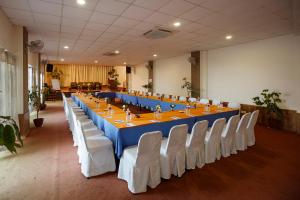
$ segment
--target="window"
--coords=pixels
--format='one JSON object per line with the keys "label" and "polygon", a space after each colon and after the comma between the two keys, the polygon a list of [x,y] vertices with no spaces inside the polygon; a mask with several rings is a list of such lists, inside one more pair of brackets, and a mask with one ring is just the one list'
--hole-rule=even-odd
{"label": "window", "polygon": [[0,49],[0,115],[9,116],[11,116],[15,118],[17,117],[16,108],[16,65],[15,67],[16,60],[15,56],[8,52],[3,49]]}

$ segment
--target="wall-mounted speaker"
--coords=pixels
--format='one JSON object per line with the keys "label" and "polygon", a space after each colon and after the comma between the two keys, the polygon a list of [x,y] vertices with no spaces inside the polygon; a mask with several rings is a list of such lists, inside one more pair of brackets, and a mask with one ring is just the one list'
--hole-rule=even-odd
{"label": "wall-mounted speaker", "polygon": [[46,72],[52,72],[53,70],[53,64],[47,64],[46,67]]}
{"label": "wall-mounted speaker", "polygon": [[126,73],[129,74],[131,73],[131,67],[126,66]]}

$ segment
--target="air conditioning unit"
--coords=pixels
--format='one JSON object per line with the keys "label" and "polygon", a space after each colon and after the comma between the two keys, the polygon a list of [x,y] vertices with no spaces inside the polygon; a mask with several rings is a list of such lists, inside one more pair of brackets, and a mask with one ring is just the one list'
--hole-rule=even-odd
{"label": "air conditioning unit", "polygon": [[154,27],[154,28],[144,33],[143,36],[149,39],[159,39],[167,37],[173,34],[174,32],[171,30],[169,30],[164,28],[158,27]]}

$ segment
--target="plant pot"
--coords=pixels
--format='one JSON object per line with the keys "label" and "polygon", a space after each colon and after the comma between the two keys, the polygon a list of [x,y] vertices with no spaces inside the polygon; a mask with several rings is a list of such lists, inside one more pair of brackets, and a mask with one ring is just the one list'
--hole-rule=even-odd
{"label": "plant pot", "polygon": [[272,118],[270,119],[269,120],[269,125],[271,128],[280,129],[282,128],[282,120]]}
{"label": "plant pot", "polygon": [[33,120],[35,127],[42,127],[44,119],[45,118],[37,118]]}

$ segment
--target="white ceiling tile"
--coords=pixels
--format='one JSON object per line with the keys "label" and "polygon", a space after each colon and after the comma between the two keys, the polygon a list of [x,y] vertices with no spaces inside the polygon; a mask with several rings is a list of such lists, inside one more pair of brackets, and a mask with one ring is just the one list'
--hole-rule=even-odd
{"label": "white ceiling tile", "polygon": [[173,22],[175,18],[171,16],[161,13],[157,12],[155,12],[155,13],[145,19],[145,21],[149,22],[154,24],[165,25],[171,22],[172,20]]}
{"label": "white ceiling tile", "polygon": [[145,8],[156,10],[170,2],[172,0],[135,0],[134,4]]}
{"label": "white ceiling tile", "polygon": [[119,15],[130,5],[126,3],[113,0],[100,0],[96,8],[97,11],[103,12],[109,14],[115,15]]}
{"label": "white ceiling tile", "polygon": [[149,16],[153,13],[153,11],[145,8],[140,7],[133,5],[132,5],[121,15],[128,18],[139,20],[142,20]]}
{"label": "white ceiling tile", "polygon": [[63,17],[72,18],[74,19],[85,20],[89,19],[90,15],[91,17],[92,11],[80,8],[73,7],[67,6],[63,6]]}
{"label": "white ceiling tile", "polygon": [[195,7],[194,5],[189,3],[185,1],[179,0],[173,0],[166,5],[159,9],[159,11],[173,16],[179,16],[185,12],[189,10],[190,10]]}
{"label": "white ceiling tile", "polygon": [[37,13],[44,13],[52,15],[61,16],[62,12],[61,10],[62,6],[61,4],[45,2],[46,1],[34,0],[29,0],[30,6],[32,10],[33,11]]}
{"label": "white ceiling tile", "polygon": [[62,20],[62,25],[64,26],[68,26],[72,27],[81,28],[85,26],[87,22],[87,21],[75,19],[72,19],[64,17]]}
{"label": "white ceiling tile", "polygon": [[117,17],[117,16],[107,14],[98,12],[94,12],[91,18],[90,19],[91,22],[97,23],[108,24],[112,24]]}
{"label": "white ceiling tile", "polygon": [[130,19],[128,19],[123,17],[119,17],[114,23],[113,25],[119,26],[121,27],[130,28],[138,24],[139,23],[141,22],[136,20]]}
{"label": "white ceiling tile", "polygon": [[110,26],[102,24],[92,22],[88,22],[85,27],[85,28],[89,30],[104,31]]}
{"label": "white ceiling tile", "polygon": [[212,11],[210,11],[207,9],[200,7],[197,7],[193,8],[194,9],[187,11],[189,12],[186,12],[180,16],[181,18],[193,21],[198,21],[198,20],[208,16],[208,15],[212,14]]}
{"label": "white ceiling tile", "polygon": [[56,16],[43,14],[34,13],[34,18],[37,23],[41,23],[56,24],[60,24],[61,22],[61,18]]}
{"label": "white ceiling tile", "polygon": [[61,25],[61,31],[67,33],[80,34],[82,30],[82,28],[75,27],[63,25],[62,27]]}
{"label": "white ceiling tile", "polygon": [[[63,0],[63,1],[64,5],[72,6],[73,7],[83,9],[87,9],[91,10],[95,8],[97,4],[98,0],[86,0],[86,4],[82,6],[77,4],[76,0]],[[62,0],[58,0],[58,1],[62,1]]]}
{"label": "white ceiling tile", "polygon": [[42,23],[44,24],[39,24],[38,27],[40,30],[45,31],[60,31],[60,25],[54,24],[48,24]]}
{"label": "white ceiling tile", "polygon": [[155,25],[151,23],[143,22],[140,23],[133,27],[133,29],[140,30],[144,32],[145,32],[155,27]]}
{"label": "white ceiling tile", "polygon": [[109,27],[106,31],[108,32],[121,34],[125,33],[128,29],[128,28],[121,27],[113,25]]}
{"label": "white ceiling tile", "polygon": [[10,17],[8,18],[13,18],[27,20],[33,19],[33,16],[31,12],[29,11],[16,9],[8,8],[2,8],[6,15]]}
{"label": "white ceiling tile", "polygon": [[97,31],[85,29],[81,34],[83,36],[88,36],[86,37],[90,36],[93,37],[97,37],[103,32],[101,31]]}
{"label": "white ceiling tile", "polygon": [[27,5],[27,1],[23,0],[0,0],[0,6],[3,7],[18,9],[20,9],[30,11],[30,8],[28,4]]}

